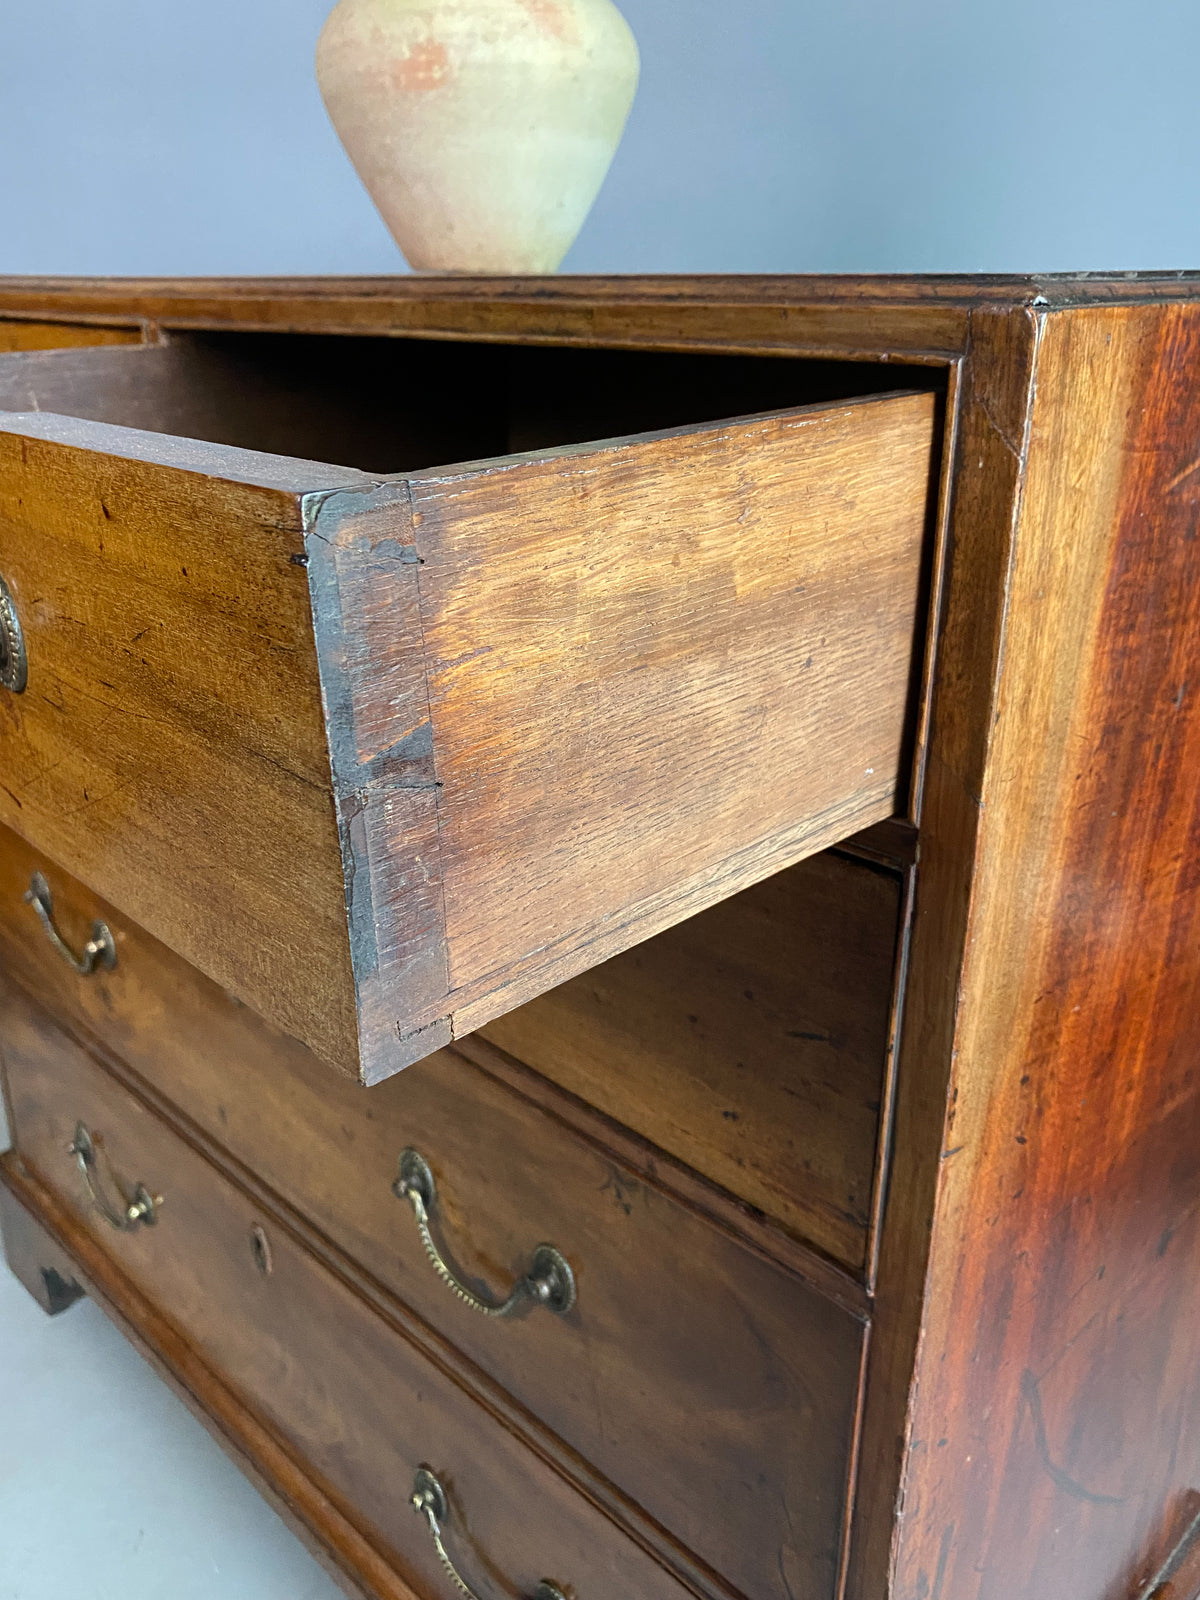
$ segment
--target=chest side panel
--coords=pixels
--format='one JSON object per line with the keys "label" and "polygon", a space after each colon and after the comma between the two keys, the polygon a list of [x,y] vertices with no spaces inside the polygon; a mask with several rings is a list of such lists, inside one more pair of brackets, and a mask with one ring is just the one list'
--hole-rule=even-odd
{"label": "chest side panel", "polygon": [[1016,531],[994,731],[984,770],[980,840],[948,1110],[894,1594],[1042,1600],[1068,1592],[1087,1600],[1134,1592],[1200,1472],[1200,1343],[1194,1305],[1200,1262],[1200,871],[1198,867],[1200,723],[1195,690],[1200,613],[1200,395],[1193,380],[1200,354],[1200,311],[1180,307],[1093,309],[1046,319],[1038,357],[1024,496]]}

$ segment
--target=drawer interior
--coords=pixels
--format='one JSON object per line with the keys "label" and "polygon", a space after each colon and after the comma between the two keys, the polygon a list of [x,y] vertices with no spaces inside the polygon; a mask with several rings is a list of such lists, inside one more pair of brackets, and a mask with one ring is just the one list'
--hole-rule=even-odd
{"label": "drawer interior", "polygon": [[487,1039],[859,1273],[865,1269],[903,903],[902,877],[894,870],[834,851],[818,854],[584,973],[480,1029]]}
{"label": "drawer interior", "polygon": [[10,354],[0,358],[0,411],[47,412],[271,453],[339,463],[377,474],[410,472],[445,463],[496,457],[897,390],[930,390],[942,384],[940,369],[877,363],[818,361],[791,358],[282,334],[176,333],[165,344]]}

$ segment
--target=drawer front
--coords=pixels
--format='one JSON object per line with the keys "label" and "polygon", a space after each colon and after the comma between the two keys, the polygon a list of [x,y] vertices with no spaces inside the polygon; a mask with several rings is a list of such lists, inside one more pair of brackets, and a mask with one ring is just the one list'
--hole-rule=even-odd
{"label": "drawer front", "polygon": [[[41,1013],[4,991],[4,1055],[21,1156],[34,1175],[77,1212],[123,1270],[257,1414],[280,1434],[356,1520],[385,1544],[402,1576],[430,1597],[454,1594],[423,1523],[408,1502],[420,1466],[431,1467],[448,1492],[444,1536],[449,1555],[479,1590],[533,1596],[544,1578],[579,1600],[634,1596],[642,1600],[683,1600],[685,1592],[669,1575],[335,1277],[67,1039]],[[93,1184],[117,1217],[141,1181],[157,1204],[154,1224],[119,1233],[89,1200],[84,1177],[67,1151],[81,1122],[94,1140]]]}
{"label": "drawer front", "polygon": [[[747,1596],[831,1595],[835,1586],[863,1339],[861,1324],[790,1274],[764,1261],[516,1093],[448,1051],[367,1092],[332,1078],[319,1063],[49,867],[46,875],[61,885],[64,934],[77,947],[97,917],[109,916],[118,952],[118,966],[80,979],[36,932],[29,909],[11,910],[37,859],[10,835],[0,860],[0,957],[53,1006],[77,1018],[382,1283],[444,1334],[717,1572]],[[533,1307],[510,1319],[486,1318],[454,1296],[427,1261],[410,1206],[392,1193],[401,1152],[410,1146],[427,1158],[437,1182],[432,1224],[438,1245],[462,1280],[477,1292],[505,1290],[527,1271],[539,1243],[557,1246],[574,1272],[578,1300],[566,1316]]]}
{"label": "drawer front", "polygon": [[[902,891],[899,873],[837,853],[823,852],[622,955],[484,1028],[484,1037],[859,1273],[865,1260],[887,1059]],[[305,1076],[314,1070],[308,1052],[263,1029],[198,973],[47,858],[0,825],[0,957],[55,1009],[73,1014],[172,1095],[182,1093],[200,1067],[196,1042],[212,1030],[216,1057],[232,1063],[247,1053]],[[79,979],[48,936],[36,937],[36,915],[25,899],[35,872],[46,877],[56,923],[69,949],[80,955],[100,918],[129,953],[116,970]],[[316,1128],[344,1105],[361,1121],[365,1103],[332,1078],[309,1107]]]}
{"label": "drawer front", "polygon": [[[933,394],[873,397],[371,480],[357,471],[45,413],[0,416],[0,562],[27,636],[29,688],[0,707],[1,818],[278,1026],[365,1082],[376,1082],[548,989],[903,806],[936,407]],[[150,350],[71,353],[70,371],[99,384],[105,357],[170,382],[203,382],[202,370]],[[0,357],[0,405],[54,365],[53,355]]]}
{"label": "drawer front", "polygon": [[[318,487],[329,475],[303,478],[303,464],[292,462],[272,482],[273,457],[255,456],[256,482],[238,476],[236,459],[207,471],[185,444],[171,443],[175,467],[156,460],[161,436],[108,428],[130,441],[126,455],[9,433],[0,426],[0,570],[18,615],[27,663],[27,687],[19,694],[0,689],[0,818],[207,972],[348,1071],[355,1071],[354,1018],[344,903],[304,571],[288,561],[304,547],[298,498],[283,482]],[[294,947],[300,929],[306,934],[302,971]],[[88,427],[58,418],[68,436]],[[153,352],[116,351],[127,361]]]}

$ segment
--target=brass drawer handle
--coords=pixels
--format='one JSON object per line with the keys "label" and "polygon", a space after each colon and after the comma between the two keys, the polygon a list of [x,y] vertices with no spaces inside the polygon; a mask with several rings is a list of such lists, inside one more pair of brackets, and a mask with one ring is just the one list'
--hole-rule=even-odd
{"label": "brass drawer handle", "polygon": [[86,1183],[93,1206],[114,1230],[132,1232],[142,1225],[153,1225],[157,1220],[157,1210],[163,1203],[162,1197],[152,1195],[140,1181],[133,1187],[132,1198],[126,1199],[119,1184],[120,1206],[114,1205],[105,1194],[100,1182],[96,1144],[87,1127],[79,1121],[72,1143],[68,1147],[68,1153],[75,1156]]}
{"label": "brass drawer handle", "polygon": [[[428,1467],[420,1467],[416,1473],[411,1500],[412,1507],[426,1519],[441,1565],[458,1592],[469,1600],[479,1600],[477,1594],[460,1576],[445,1548],[441,1526],[448,1520],[448,1503],[442,1486],[433,1472]],[[566,1600],[564,1593],[558,1585],[548,1580],[541,1580],[532,1600]]]}
{"label": "brass drawer handle", "polygon": [[431,1233],[430,1218],[436,1196],[433,1174],[426,1160],[411,1146],[402,1152],[393,1190],[397,1196],[410,1202],[426,1255],[439,1279],[463,1302],[483,1315],[497,1318],[506,1316],[524,1302],[530,1301],[560,1315],[570,1311],[576,1300],[575,1278],[570,1265],[556,1248],[547,1244],[539,1245],[533,1252],[528,1273],[517,1281],[506,1299],[483,1300],[464,1285],[445,1261]]}
{"label": "brass drawer handle", "polygon": [[14,600],[5,580],[0,576],[0,685],[14,693],[19,694],[26,690],[28,674],[26,650],[22,631]]}
{"label": "brass drawer handle", "polygon": [[24,901],[32,906],[53,946],[76,973],[83,976],[90,975],[99,967],[111,970],[117,965],[117,954],[114,938],[107,924],[99,920],[93,921],[91,938],[85,946],[82,955],[77,957],[62,938],[54,924],[52,895],[45,878],[40,871],[33,874],[29,890],[24,895]]}

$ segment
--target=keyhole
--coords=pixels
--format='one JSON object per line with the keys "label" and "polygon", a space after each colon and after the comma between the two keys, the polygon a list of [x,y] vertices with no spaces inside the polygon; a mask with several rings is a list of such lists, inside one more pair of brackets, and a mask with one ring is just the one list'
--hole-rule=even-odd
{"label": "keyhole", "polygon": [[270,1244],[264,1231],[260,1225],[256,1224],[252,1227],[250,1239],[251,1251],[255,1264],[260,1272],[265,1276],[270,1275],[273,1270],[273,1259]]}

